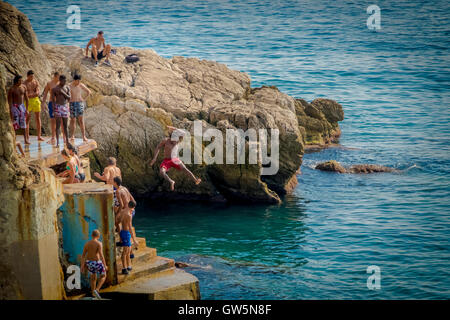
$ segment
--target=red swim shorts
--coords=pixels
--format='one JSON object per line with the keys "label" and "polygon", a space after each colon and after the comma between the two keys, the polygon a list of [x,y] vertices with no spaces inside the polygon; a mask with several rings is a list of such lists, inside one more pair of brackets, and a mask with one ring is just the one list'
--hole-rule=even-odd
{"label": "red swim shorts", "polygon": [[177,158],[171,158],[173,159],[167,158],[165,158],[162,163],[161,162],[160,168],[164,168],[167,171],[172,168],[174,168],[178,170],[181,170],[181,166],[180,165],[181,161]]}

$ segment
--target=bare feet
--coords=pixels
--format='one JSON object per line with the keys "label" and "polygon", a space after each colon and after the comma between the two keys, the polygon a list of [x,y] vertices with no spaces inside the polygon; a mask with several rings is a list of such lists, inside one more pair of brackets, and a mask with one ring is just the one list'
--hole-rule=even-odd
{"label": "bare feet", "polygon": [[53,145],[55,144],[55,140],[56,139],[52,138],[48,140],[47,143]]}
{"label": "bare feet", "polygon": [[174,189],[175,181],[171,180],[173,181],[170,181],[170,190],[173,191],[174,191]]}
{"label": "bare feet", "polygon": [[36,140],[40,141],[44,141],[45,140],[41,137],[37,137],[39,138]]}
{"label": "bare feet", "polygon": [[196,185],[199,185],[200,184],[202,180],[199,178],[197,178],[195,182]]}
{"label": "bare feet", "polygon": [[85,137],[83,137],[83,142],[88,142],[88,139]]}
{"label": "bare feet", "polygon": [[24,143],[26,145],[30,145],[31,143],[27,140],[25,140]]}

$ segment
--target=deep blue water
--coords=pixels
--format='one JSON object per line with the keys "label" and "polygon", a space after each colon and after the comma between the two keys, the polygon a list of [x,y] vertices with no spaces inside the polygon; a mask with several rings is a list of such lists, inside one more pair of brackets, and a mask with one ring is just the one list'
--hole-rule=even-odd
{"label": "deep blue water", "polygon": [[[319,97],[333,98],[343,105],[346,119],[341,124],[343,134],[340,142],[345,148],[335,148],[305,155],[297,190],[280,206],[225,206],[196,204],[153,204],[140,207],[135,221],[139,234],[145,236],[160,254],[203,267],[188,269],[200,279],[202,297],[206,299],[243,298],[269,299],[413,299],[450,299],[450,252],[449,248],[450,210],[450,130],[449,126],[450,114],[450,2],[444,0],[427,3],[418,0],[398,1],[280,1],[270,0],[246,1],[90,1],[80,0],[82,19],[81,30],[66,30],[66,4],[60,1],[9,1],[28,15],[40,41],[46,43],[83,45],[101,28],[111,45],[153,49],[162,56],[184,55],[219,61],[234,69],[247,72],[253,80],[253,86],[274,85],[286,93],[309,100]],[[342,175],[312,170],[315,163],[334,158],[344,164],[377,163],[405,170],[400,174]],[[368,31],[366,7],[374,2],[381,8],[381,31]],[[381,267],[381,290],[368,291],[366,269],[370,264]]]}

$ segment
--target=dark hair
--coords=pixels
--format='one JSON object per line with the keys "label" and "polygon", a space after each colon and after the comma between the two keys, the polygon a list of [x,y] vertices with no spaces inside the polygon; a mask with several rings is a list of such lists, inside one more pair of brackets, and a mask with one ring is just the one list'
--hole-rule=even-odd
{"label": "dark hair", "polygon": [[53,74],[53,76],[59,76],[60,75],[58,71],[55,71]]}
{"label": "dark hair", "polygon": [[71,143],[67,143],[67,149],[74,152],[76,154],[78,154],[77,148],[73,145]]}
{"label": "dark hair", "polygon": [[73,80],[81,80],[81,75],[77,74],[76,73],[73,77]]}
{"label": "dark hair", "polygon": [[116,159],[113,157],[109,157],[108,160],[108,165],[115,165],[116,163]]}
{"label": "dark hair", "polygon": [[16,84],[18,83],[21,78],[22,80],[22,76],[20,75],[16,75],[14,78],[13,83]]}
{"label": "dark hair", "polygon": [[66,80],[66,76],[64,75],[60,75],[59,80],[61,81],[62,80]]}
{"label": "dark hair", "polygon": [[119,176],[115,176],[117,177],[114,177],[113,181],[119,186],[123,185],[122,184],[122,180]]}
{"label": "dark hair", "polygon": [[136,206],[136,202],[132,200],[130,200],[128,204],[128,207],[131,208],[135,208]]}
{"label": "dark hair", "polygon": [[34,75],[34,72],[31,70],[30,70],[27,72],[27,76]]}
{"label": "dark hair", "polygon": [[61,152],[62,155],[68,157],[69,157],[69,154],[68,154],[66,149],[63,149]]}
{"label": "dark hair", "polygon": [[98,34],[103,34],[103,31],[98,31]]}

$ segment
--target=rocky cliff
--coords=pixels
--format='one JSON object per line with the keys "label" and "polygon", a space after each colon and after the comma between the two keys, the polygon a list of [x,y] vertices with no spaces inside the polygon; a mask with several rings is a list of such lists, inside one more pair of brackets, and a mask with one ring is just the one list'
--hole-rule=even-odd
{"label": "rocky cliff", "polygon": [[[158,197],[164,193],[164,197],[213,200],[237,200],[263,202],[279,202],[282,195],[293,189],[306,144],[328,144],[340,135],[338,121],[344,120],[342,106],[333,100],[317,99],[309,103],[301,99],[295,99],[273,87],[252,88],[250,79],[247,74],[230,69],[220,63],[184,57],[163,58],[151,50],[138,50],[130,48],[114,48],[118,51],[111,59],[113,67],[101,65],[95,69],[92,59],[85,59],[81,48],[68,46],[39,45],[27,18],[9,5],[2,3],[0,9],[2,25],[9,25],[0,30],[0,61],[6,66],[10,80],[15,72],[23,74],[27,69],[32,68],[43,86],[53,71],[59,71],[67,75],[80,74],[85,84],[93,91],[85,115],[88,137],[96,140],[99,146],[92,156],[91,166],[98,171],[105,165],[107,157],[115,156],[123,172],[124,183],[137,195]],[[187,166],[204,181],[197,187],[180,172],[170,173],[177,182],[175,192],[167,193],[168,187],[159,175],[157,166],[149,167],[148,163],[158,143],[167,133],[166,125],[171,125],[185,129],[193,134],[194,120],[201,120],[203,129],[216,128],[224,132],[228,129],[279,129],[279,171],[274,175],[261,175],[262,163],[252,164],[199,164]],[[124,59],[129,53],[136,53],[140,58],[139,62],[128,64]],[[204,149],[209,143],[201,142]]]}

